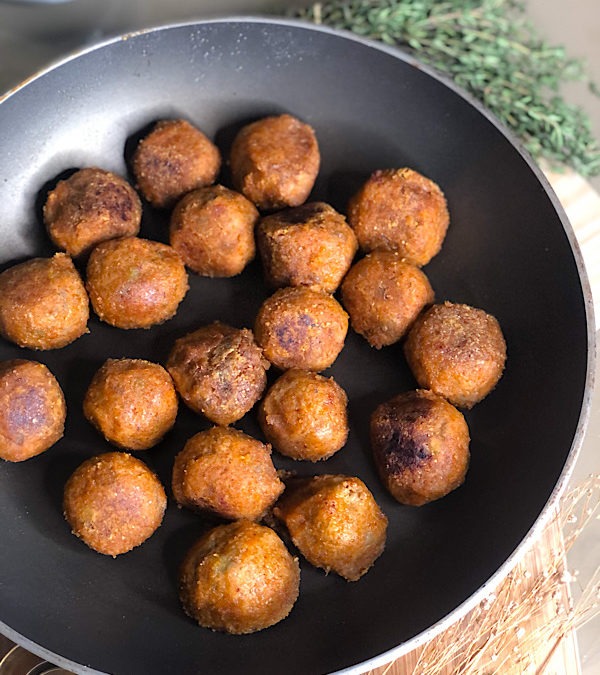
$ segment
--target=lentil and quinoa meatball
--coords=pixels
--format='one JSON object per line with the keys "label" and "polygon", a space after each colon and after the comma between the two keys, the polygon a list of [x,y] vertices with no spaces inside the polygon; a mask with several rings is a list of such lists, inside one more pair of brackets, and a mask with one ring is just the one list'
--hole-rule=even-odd
{"label": "lentil and quinoa meatball", "polygon": [[339,303],[330,295],[321,291],[314,291],[305,287],[287,287],[278,290],[264,301],[258,312],[255,323],[255,336],[267,359],[278,368],[282,370],[293,368],[317,371],[323,370],[331,366],[343,348],[348,328],[348,316]]}
{"label": "lentil and quinoa meatball", "polygon": [[83,403],[84,415],[109,442],[121,448],[137,451],[147,449],[157,444],[175,423],[178,406],[177,396],[171,377],[161,365],[140,359],[108,359],[95,374],[86,392]]}
{"label": "lentil and quinoa meatball", "polygon": [[172,488],[175,499],[179,505],[192,509],[211,512],[221,517],[233,520],[241,519],[259,520],[284,490],[284,485],[279,479],[271,458],[271,447],[236,429],[218,426],[198,433],[188,440],[183,449],[175,458],[172,479]]}
{"label": "lentil and quinoa meatball", "polygon": [[402,258],[418,266],[426,265],[440,250],[449,224],[449,216],[445,197],[438,184],[410,168],[376,170],[352,198],[348,207],[348,221],[355,231],[361,249],[367,252],[376,249],[398,250]]}
{"label": "lentil and quinoa meatball", "polygon": [[55,188],[49,192],[43,210],[43,217],[49,236],[57,247],[75,257],[88,253],[94,246],[102,241],[123,236],[135,236],[139,233],[142,211],[141,203],[138,195],[128,182],[114,173],[97,168],[85,168],[76,172],[67,179],[59,181]]}
{"label": "lentil and quinoa meatball", "polygon": [[188,407],[217,424],[226,425],[236,421],[245,415],[260,398],[267,384],[266,372],[270,365],[249,329],[238,329],[217,321],[186,335],[175,342],[167,361],[167,368],[173,379],[178,392]]}
{"label": "lentil and quinoa meatball", "polygon": [[93,309],[102,321],[121,329],[147,328],[164,322],[174,316],[188,289],[188,280],[185,266],[178,253],[172,247],[159,242],[133,237],[104,241],[92,250],[87,266],[87,288]]}
{"label": "lentil and quinoa meatball", "polygon": [[257,243],[267,280],[270,285],[276,287],[305,285],[314,290],[320,290],[330,293],[335,292],[349,268],[358,248],[356,237],[344,217],[329,205],[322,202],[313,202],[298,207],[287,209],[265,217],[260,221],[257,230]]}
{"label": "lentil and quinoa meatball", "polygon": [[66,406],[62,389],[52,373],[44,364],[34,361],[19,359],[0,362],[0,458],[13,462],[21,462],[44,452],[57,442],[63,435],[66,416]]}
{"label": "lentil and quinoa meatball", "polygon": [[270,528],[248,521],[243,520],[213,528],[196,542],[185,556],[180,573],[179,596],[185,612],[203,627],[234,634],[252,633],[276,624],[289,614],[298,596],[299,591],[300,571],[297,559],[292,556],[276,533]]}
{"label": "lentil and quinoa meatball", "polygon": [[0,335],[24,348],[44,350],[61,348],[69,344],[88,331],[89,307],[88,297],[83,282],[70,257],[63,253],[57,253],[51,258],[35,258],[8,268],[0,274]]}
{"label": "lentil and quinoa meatball", "polygon": [[382,482],[393,497],[402,504],[419,506],[442,497],[463,484],[469,463],[469,430],[463,415],[442,397],[424,389],[401,394],[380,405],[372,414],[370,428],[372,450],[375,463]]}
{"label": "lentil and quinoa meatball", "polygon": [[242,128],[234,140],[230,155],[230,166],[234,187],[241,192],[261,210],[281,209],[287,206],[298,206],[306,201],[312,189],[318,173],[320,164],[320,156],[316,135],[311,127],[290,115],[284,114],[279,116],[270,116],[256,121]]}
{"label": "lentil and quinoa meatball", "polygon": [[166,494],[158,478],[141,460],[122,452],[109,452],[88,459],[75,470],[65,485],[63,503],[64,515],[74,534],[95,551],[107,555],[115,556],[129,551],[149,538],[161,524],[166,506]]}
{"label": "lentil and quinoa meatball", "polygon": [[494,388],[502,376],[506,359],[506,343],[497,319],[483,310],[463,304],[446,302],[433,306],[419,317],[409,332],[404,348],[408,363],[420,387],[429,389],[442,396],[458,407],[469,409],[488,395]]}
{"label": "lentil and quinoa meatball", "polygon": [[153,206],[159,208],[169,208],[186,193],[194,189],[214,183],[221,168],[221,156],[219,150],[205,134],[186,120],[175,119],[158,121],[150,132],[139,142],[132,159],[132,168],[139,189],[146,200]]}
{"label": "lentil and quinoa meatball", "polygon": [[330,457],[344,446],[348,437],[347,394],[333,378],[327,378],[314,372],[291,369],[285,372],[271,387],[261,403],[259,410],[259,423],[268,441],[283,455],[299,460],[319,461]]}
{"label": "lentil and quinoa meatball", "polygon": [[294,544],[311,564],[328,572],[333,571],[349,581],[355,581],[365,574],[384,550],[386,540],[387,520],[368,488],[359,478],[340,475],[321,475],[313,477],[291,480],[282,497],[274,508],[274,515],[285,524]]}
{"label": "lentil and quinoa meatball", "polygon": [[179,253],[187,267],[197,274],[212,277],[231,277],[240,273],[255,256],[254,227],[259,215],[254,205],[241,194],[220,185],[196,189],[183,197],[176,205],[170,219],[170,244]]}
{"label": "lentil and quinoa meatball", "polygon": [[434,302],[434,293],[427,277],[418,267],[404,261],[396,251],[377,250],[369,254],[354,265],[347,274],[341,286],[342,304],[349,314],[352,328],[366,339],[370,345],[378,349],[393,344],[402,338],[425,306]]}

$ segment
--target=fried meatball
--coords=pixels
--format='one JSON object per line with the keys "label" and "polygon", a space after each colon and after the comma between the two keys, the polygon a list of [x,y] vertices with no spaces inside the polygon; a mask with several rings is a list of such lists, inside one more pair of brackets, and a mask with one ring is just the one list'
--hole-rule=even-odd
{"label": "fried meatball", "polygon": [[63,503],[64,514],[75,535],[81,539],[92,549],[102,554],[114,556],[127,552],[141,544],[153,534],[160,525],[166,508],[166,494],[157,476],[140,460],[122,452],[109,452],[88,459],[75,470],[65,485]]}
{"label": "fried meatball", "polygon": [[335,360],[343,348],[348,328],[348,316],[339,303],[330,295],[321,291],[314,291],[304,287],[286,287],[277,291],[264,302],[259,310],[255,323],[255,335],[258,343],[271,363],[282,370],[293,368],[318,371],[328,368]]}
{"label": "fried meatball", "polygon": [[349,314],[352,328],[368,340],[370,345],[378,349],[392,344],[401,339],[425,306],[432,303],[434,299],[434,293],[427,277],[419,268],[402,260],[399,254],[394,251],[377,250],[373,252],[358,262],[352,267],[342,283],[341,292],[342,303]]}
{"label": "fried meatball", "polygon": [[420,387],[429,389],[442,396],[458,407],[469,409],[489,394],[502,376],[506,359],[506,344],[498,320],[484,311],[467,305],[446,302],[432,307],[419,317],[409,332],[404,348],[408,363]]}
{"label": "fried meatball", "polygon": [[89,307],[88,297],[83,282],[70,257],[63,253],[57,253],[51,258],[34,258],[9,268],[0,274],[0,335],[24,348],[44,350],[61,348],[69,344],[88,331]]}
{"label": "fried meatball", "polygon": [[49,369],[43,364],[35,361],[16,359],[0,362],[0,458],[13,462],[21,462],[44,452],[57,442],[63,436],[66,413],[65,399],[61,387]]}
{"label": "fried meatball", "polygon": [[255,632],[276,624],[289,614],[298,596],[300,576],[298,561],[290,554],[277,534],[270,528],[244,520],[213,528],[196,542],[188,552],[181,566],[179,592],[181,602],[186,613],[204,627],[233,634],[243,634]]}
{"label": "fried meatball", "polygon": [[183,449],[175,458],[172,480],[173,495],[180,506],[211,512],[221,517],[233,520],[241,519],[259,520],[284,490],[284,485],[279,479],[271,458],[270,447],[238,430],[227,427],[214,427],[198,433],[188,440]]}
{"label": "fried meatball", "polygon": [[132,169],[139,189],[146,200],[156,208],[169,208],[188,191],[214,183],[221,168],[221,156],[219,150],[204,133],[185,120],[162,120],[156,123],[151,132],[139,142],[132,159]]}
{"label": "fried meatball", "polygon": [[244,127],[238,133],[231,148],[230,165],[234,187],[241,192],[262,210],[280,209],[289,206],[298,206],[306,201],[312,189],[318,173],[320,164],[320,156],[316,135],[310,126],[287,114],[263,118]]}
{"label": "fried meatball", "polygon": [[194,411],[202,414],[217,424],[227,425],[243,417],[256,403],[266,387],[266,371],[270,365],[257,344],[251,331],[247,329],[238,329],[219,322],[213,322],[177,340],[168,358],[167,367],[184,402]]}
{"label": "fried meatball", "polygon": [[183,197],[177,204],[172,214],[170,222],[170,243],[180,255],[187,267],[197,274],[212,277],[231,277],[240,273],[255,256],[254,226],[258,218],[258,212],[253,204],[241,194],[219,185],[197,189]]}
{"label": "fried meatball", "polygon": [[259,408],[259,423],[268,441],[282,454],[294,459],[316,461],[328,458],[344,446],[348,435],[347,396],[344,390],[332,378],[328,378],[313,372],[292,369],[285,372],[269,389]]}
{"label": "fried meatball", "polygon": [[371,416],[370,432],[373,457],[382,482],[394,498],[402,504],[419,506],[443,497],[463,483],[469,465],[469,430],[463,415],[443,398],[429,391],[417,390],[401,394],[378,406]]}
{"label": "fried meatball", "polygon": [[375,249],[398,250],[402,258],[418,266],[422,266],[429,262],[440,250],[448,228],[449,216],[445,197],[438,185],[411,168],[377,170],[351,199],[348,208],[348,221],[354,229],[361,249],[368,252]]}
{"label": "fried meatball", "polygon": [[178,405],[176,392],[171,378],[164,368],[158,364],[139,359],[108,359],[95,374],[85,395],[83,403],[84,415],[108,441],[118,447],[137,451],[147,449],[157,444],[175,423]]}
{"label": "fried meatball", "polygon": [[59,181],[55,188],[48,194],[43,210],[43,217],[48,233],[54,244],[74,257],[87,253],[94,246],[102,241],[123,236],[135,236],[139,233],[142,211],[140,199],[134,189],[122,178],[114,173],[97,168],[84,168],[75,173],[67,179]]}
{"label": "fried meatball", "polygon": [[164,322],[174,316],[188,289],[188,280],[185,266],[178,253],[172,247],[159,242],[133,237],[105,241],[93,249],[88,262],[86,285],[93,309],[102,321],[121,329],[147,328]]}
{"label": "fried meatball", "polygon": [[275,287],[303,285],[313,289],[333,293],[338,287],[350,266],[358,247],[355,234],[346,222],[345,218],[326,203],[314,202],[294,208],[284,210],[263,218],[259,223],[257,230],[257,243],[268,283]]}
{"label": "fried meatball", "polygon": [[339,475],[321,475],[316,477],[291,480],[282,497],[274,508],[274,516],[284,523],[295,545],[310,563],[328,572],[332,570],[349,581],[355,581],[365,574],[384,550],[386,538],[387,520],[368,488],[359,478]]}

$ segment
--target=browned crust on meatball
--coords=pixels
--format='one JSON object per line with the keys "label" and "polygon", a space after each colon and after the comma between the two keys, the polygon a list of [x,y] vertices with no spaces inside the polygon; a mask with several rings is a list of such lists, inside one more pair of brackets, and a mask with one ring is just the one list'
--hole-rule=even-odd
{"label": "browned crust on meatball", "polygon": [[278,116],[266,117],[243,127],[237,135],[232,146],[230,157],[231,170],[234,187],[242,193],[262,210],[280,209],[289,206],[298,206],[307,200],[318,174],[320,163],[320,155],[315,132],[310,126],[287,114]]}
{"label": "browned crust on meatball", "polygon": [[180,573],[179,593],[181,602],[186,613],[203,627],[234,634],[252,633],[274,625],[288,616],[298,596],[299,591],[300,571],[297,559],[292,557],[277,534],[269,528],[247,521],[241,521],[213,528],[191,547],[183,562]]}
{"label": "browned crust on meatball", "polygon": [[241,194],[219,185],[197,189],[186,195],[177,204],[170,219],[170,243],[180,255],[188,268],[200,275],[212,277],[231,277],[241,273],[246,266],[255,256],[254,227],[259,215],[254,205]]}
{"label": "browned crust on meatball", "polygon": [[86,392],[83,403],[84,415],[109,442],[121,448],[138,451],[147,449],[157,444],[175,423],[178,406],[177,396],[171,377],[161,365],[140,359],[108,359],[95,374]]}
{"label": "browned crust on meatball", "polygon": [[450,221],[445,197],[439,186],[428,178],[409,168],[376,170],[350,201],[348,208],[348,220],[355,232],[361,248],[366,252],[376,249],[398,250],[403,258],[419,267],[425,265],[440,251]]}
{"label": "browned crust on meatball", "polygon": [[249,329],[238,329],[219,322],[213,322],[177,340],[168,358],[167,368],[175,383],[176,389],[188,407],[218,424],[227,425],[243,417],[256,403],[266,387],[266,371],[270,365]]}
{"label": "browned crust on meatball", "polygon": [[284,485],[279,479],[271,458],[270,447],[238,430],[224,427],[214,427],[208,430],[200,432],[187,441],[184,448],[175,458],[172,480],[173,495],[180,506],[203,511],[209,511],[221,517],[233,520],[240,519],[259,520],[284,490]]}
{"label": "browned crust on meatball", "polygon": [[29,360],[16,359],[0,362],[0,458],[13,462],[21,462],[44,452],[57,442],[63,435],[66,416],[66,406],[62,389],[54,376],[44,364]]}
{"label": "browned crust on meatball", "polygon": [[110,452],[88,459],[75,470],[65,485],[63,504],[64,514],[74,534],[95,551],[107,555],[115,556],[127,552],[141,544],[153,534],[160,525],[166,508],[166,494],[158,478],[143,462],[126,453]]}
{"label": "browned crust on meatball", "polygon": [[88,331],[89,307],[88,298],[81,278],[69,256],[63,253],[57,253],[51,258],[34,258],[9,268],[0,274],[0,335],[22,347],[43,350],[63,348]]}
{"label": "browned crust on meatball", "polygon": [[310,563],[327,571],[333,571],[349,581],[356,581],[367,572],[384,550],[386,540],[387,520],[368,488],[359,478],[339,475],[323,475],[290,481],[283,496],[274,508],[274,515],[285,524],[295,545]]}
{"label": "browned crust on meatball", "polygon": [[101,320],[121,329],[147,328],[164,322],[174,316],[189,287],[185,266],[178,253],[172,247],[159,242],[133,237],[105,241],[93,249],[88,262],[86,285],[93,309]]}
{"label": "browned crust on meatball", "polygon": [[329,458],[344,446],[348,435],[347,396],[341,386],[332,378],[327,378],[311,371],[289,370],[282,375],[271,387],[261,403],[259,410],[259,423],[267,439],[280,453],[297,460],[317,461]]}
{"label": "browned crust on meatball", "polygon": [[74,257],[87,253],[94,246],[102,241],[117,237],[138,235],[142,211],[140,199],[134,189],[122,178],[114,173],[97,168],[84,168],[75,173],[67,179],[59,181],[55,188],[48,194],[43,210],[43,217],[48,233],[54,244]]}
{"label": "browned crust on meatball", "polygon": [[139,142],[132,160],[132,168],[139,188],[145,199],[157,208],[166,208],[171,206],[186,193],[194,189],[214,183],[221,167],[221,157],[218,149],[205,134],[186,120],[176,119],[158,121],[150,133]]}
{"label": "browned crust on meatball", "polygon": [[255,323],[255,336],[265,355],[273,365],[283,370],[294,368],[307,370],[320,371],[331,366],[343,348],[348,328],[348,316],[339,303],[328,294],[303,287],[287,287],[277,291],[264,302],[258,312]]}
{"label": "browned crust on meatball", "polygon": [[370,429],[373,457],[382,482],[395,499],[403,504],[419,506],[443,497],[458,487],[464,482],[470,458],[469,447],[470,438],[467,424],[462,414],[443,398],[429,391],[418,390],[401,394],[382,404],[372,413]]}
{"label": "browned crust on meatball", "polygon": [[506,344],[497,319],[483,310],[466,305],[446,302],[432,307],[419,317],[410,331],[404,346],[406,358],[419,386],[429,389],[446,398],[456,406],[469,409],[488,395],[494,388],[502,376],[506,360]]}
{"label": "browned crust on meatball", "polygon": [[358,248],[356,237],[344,217],[329,205],[322,202],[313,202],[294,208],[288,209],[263,218],[257,228],[257,242],[267,281],[271,286],[278,287],[303,285],[312,289],[333,293],[338,287],[349,268]]}

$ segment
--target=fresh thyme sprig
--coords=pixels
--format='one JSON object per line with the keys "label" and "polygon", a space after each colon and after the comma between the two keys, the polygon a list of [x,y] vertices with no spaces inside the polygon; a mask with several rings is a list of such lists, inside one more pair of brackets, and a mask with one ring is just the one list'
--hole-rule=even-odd
{"label": "fresh thyme sprig", "polygon": [[550,45],[541,39],[525,16],[523,4],[515,0],[376,0],[329,0],[290,12],[295,17],[351,31],[410,51],[421,60],[448,75],[460,86],[476,97],[517,135],[534,157],[545,159],[554,165],[569,165],[585,177],[600,174],[600,146],[592,134],[590,120],[583,110],[566,102],[559,91],[565,81],[585,80],[594,94],[599,92],[586,75],[584,64],[579,60],[568,57],[563,47]]}

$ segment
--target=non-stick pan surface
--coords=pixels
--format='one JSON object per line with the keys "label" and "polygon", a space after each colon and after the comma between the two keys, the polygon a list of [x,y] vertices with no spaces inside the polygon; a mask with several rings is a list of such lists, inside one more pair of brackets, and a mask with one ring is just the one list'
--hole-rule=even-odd
{"label": "non-stick pan surface", "polygon": [[[447,195],[452,222],[442,252],[425,268],[438,298],[484,307],[500,319],[508,344],[508,369],[494,393],[466,414],[472,437],[472,462],[465,485],[439,502],[419,508],[402,507],[384,492],[375,475],[368,448],[368,417],[375,406],[387,397],[415,386],[398,345],[375,351],[353,332],[331,372],[349,394],[352,431],[346,448],[324,464],[291,463],[274,454],[276,465],[303,473],[357,474],[368,484],[390,521],[387,551],[361,580],[352,584],[302,563],[301,596],[288,619],[258,634],[234,637],[201,629],[181,612],[176,590],[177,568],[186,549],[208,525],[200,516],[169,506],[163,525],[145,545],[116,559],[95,554],[71,534],[61,512],[62,487],[69,474],[83,459],[111,448],[83,418],[80,401],[93,373],[107,357],[141,357],[163,362],[176,336],[217,318],[238,326],[251,326],[258,306],[267,295],[258,262],[231,281],[190,277],[191,289],[174,320],[149,331],[120,331],[91,318],[90,333],[62,350],[33,353],[1,341],[0,358],[35,358],[49,365],[65,389],[69,413],[65,437],[47,453],[24,463],[0,465],[0,628],[9,635],[67,668],[130,675],[211,673],[310,674],[347,669],[396,648],[386,659],[415,645],[483,596],[558,494],[579,443],[588,402],[589,302],[569,227],[539,173],[497,124],[452,87],[402,55],[348,36],[297,24],[264,20],[234,20],[164,28],[120,39],[66,61],[4,99],[0,105],[0,248],[3,267],[31,256],[53,253],[39,217],[47,187],[70,168],[96,165],[125,174],[126,157],[139,134],[155,119],[178,116],[192,120],[226,151],[234,132],[244,123],[267,114],[289,112],[315,126],[324,162],[313,196],[344,210],[348,196],[375,168],[411,166],[440,183]],[[182,407],[175,430],[156,448],[140,455],[169,487],[173,457],[188,437],[209,424]],[[146,208],[141,236],[167,240],[167,216]],[[251,412],[237,426],[260,436]]]}

